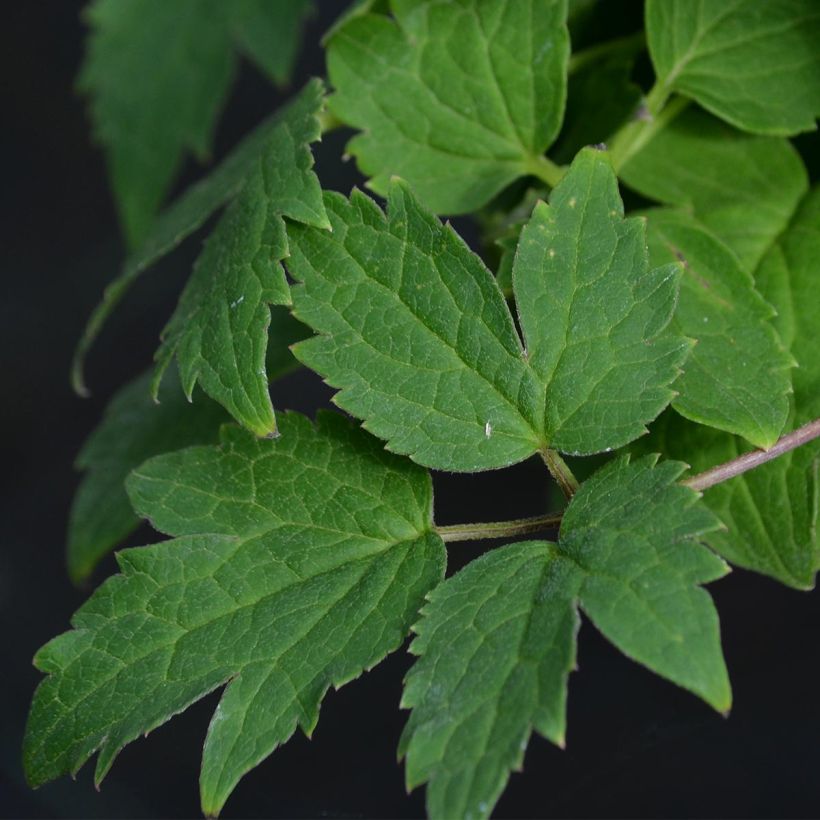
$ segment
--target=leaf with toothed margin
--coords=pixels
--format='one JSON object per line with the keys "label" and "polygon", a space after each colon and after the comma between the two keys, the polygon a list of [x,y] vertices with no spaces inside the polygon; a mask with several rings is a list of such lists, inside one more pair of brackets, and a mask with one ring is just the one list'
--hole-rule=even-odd
{"label": "leaf with toothed margin", "polygon": [[[247,181],[260,168],[260,160],[276,140],[282,149],[282,131],[318,133],[318,125],[306,127],[310,117],[318,117],[324,104],[324,90],[320,80],[314,79],[288,104],[245,137],[216,169],[205,178],[189,188],[157,218],[148,236],[139,248],[128,257],[119,276],[106,287],[102,300],[89,318],[73,358],[71,378],[75,391],[82,395],[88,394],[84,379],[85,358],[104,325],[139,276],[199,228],[218,210],[235,199]],[[307,158],[305,154],[291,149],[288,153],[291,159],[290,173],[295,172]]]}
{"label": "leaf with toothed margin", "polygon": [[[820,562],[817,527],[820,510],[820,442],[814,441],[744,474],[705,490],[704,500],[726,526],[725,531],[710,535],[709,544],[733,564],[765,574],[797,589],[813,589]],[[820,358],[817,354],[817,323],[820,307],[817,285],[820,254],[820,188],[815,188],[802,204],[790,226],[765,257],[755,276],[759,289],[777,309],[776,326],[798,364],[793,373],[793,409],[787,428],[791,430],[820,416]],[[640,443],[640,448],[662,448],[667,455],[686,459],[698,473],[748,452],[749,446],[739,438],[694,424],[666,413],[653,427],[651,436]]]}
{"label": "leaf with toothed margin", "polygon": [[196,383],[246,427],[260,436],[275,434],[276,427],[274,412],[269,394],[265,360],[272,304],[289,305],[290,291],[281,262],[289,254],[284,216],[324,230],[329,228],[319,181],[314,172],[310,144],[321,137],[316,107],[301,106],[275,129],[240,193],[224,213],[198,259],[175,312],[162,334],[162,343],[156,355],[158,364],[154,381],[155,394],[168,363],[177,356],[183,391],[190,397]]}
{"label": "leaf with toothed margin", "polygon": [[402,643],[426,594],[443,576],[446,550],[432,527],[432,490],[429,475],[415,465],[384,452],[379,442],[334,413],[322,413],[315,424],[292,412],[282,418],[280,439],[258,439],[237,427],[224,427],[221,447],[196,447],[151,459],[132,474],[127,485],[134,507],[174,540],[118,553],[122,574],[106,581],[74,617],[72,629],[40,649],[34,663],[49,676],[37,687],[23,747],[27,777],[34,786],[78,769],[98,749],[96,780],[100,782],[125,744],[154,728],[219,686],[227,684],[208,731],[203,754],[201,793],[204,812],[216,815],[240,778],[291,736],[297,725],[309,734],[316,725],[320,703],[329,686],[340,686],[369,669]]}
{"label": "leaf with toothed margin", "polygon": [[92,0],[84,14],[90,26],[87,54],[79,79],[80,88],[91,97],[91,112],[97,137],[106,149],[109,171],[128,243],[137,245],[150,231],[153,218],[177,173],[186,150],[190,150],[201,160],[208,156],[215,123],[236,74],[239,54],[245,54],[277,84],[286,83],[294,61],[301,28],[311,4],[305,0],[274,2],[267,0],[187,0],[178,3],[165,0]]}
{"label": "leaf with toothed margin", "polygon": [[[87,580],[98,562],[138,526],[139,520],[131,508],[124,485],[128,473],[151,456],[192,445],[217,442],[219,426],[230,418],[221,407],[202,394],[189,403],[176,385],[167,383],[162,386],[158,402],[152,401],[150,395],[151,374],[147,373],[123,387],[107,406],[103,420],[85,443],[77,459],[77,465],[85,474],[72,502],[68,532],[67,560],[70,577],[76,582]],[[267,368],[268,378],[276,379],[299,365],[288,350],[288,345],[304,337],[307,329],[292,318],[285,308],[275,308],[268,345]]]}
{"label": "leaf with toothed margin", "polygon": [[406,178],[422,201],[438,213],[464,213],[477,209],[517,177],[533,173],[560,129],[565,103],[569,39],[566,27],[567,0],[390,0],[391,17],[380,13],[357,13],[344,20],[329,37],[327,56],[329,80],[335,90],[328,105],[337,118],[361,131],[347,146],[377,193],[386,193],[392,174]]}
{"label": "leaf with toothed margin", "polygon": [[349,200],[337,194],[325,195],[332,233],[300,225],[288,225],[291,254],[286,266],[298,284],[292,288],[295,316],[320,334],[294,347],[295,356],[341,391],[334,398],[340,407],[365,420],[366,428],[387,441],[388,448],[433,468],[457,471],[489,470],[517,462],[546,447],[580,455],[618,447],[637,437],[673,398],[671,386],[690,347],[689,340],[664,332],[676,303],[679,272],[677,264],[649,271],[642,220],[625,219],[611,163],[602,151],[583,150],[551,196],[550,205],[540,204],[522,233],[512,274],[526,352],[499,287],[489,271],[452,230],[423,208],[402,181],[392,182],[386,215],[371,199],[356,191]]}
{"label": "leaf with toothed margin", "polygon": [[619,178],[628,186],[646,197],[687,211],[736,253],[742,264],[749,270],[753,270],[778,236],[787,226],[808,187],[808,175],[797,149],[785,138],[752,135],[738,131],[696,107],[689,107],[652,136],[651,140],[631,157],[619,171]]}
{"label": "leaf with toothed margin", "polygon": [[728,711],[732,695],[721,650],[718,617],[709,594],[698,586],[722,577],[728,570],[724,562],[695,541],[720,526],[695,492],[675,482],[686,466],[649,456],[630,463],[627,455],[603,467],[581,486],[565,512],[557,543],[534,541],[503,546],[479,558],[431,592],[410,651],[420,656],[407,676],[402,706],[413,709],[400,741],[399,754],[406,756],[406,779],[410,788],[427,781],[427,808],[431,818],[488,817],[504,788],[511,770],[520,769],[532,729],[563,747],[566,721],[567,678],[575,663],[579,609],[627,656],[697,695],[719,711]]}
{"label": "leaf with toothed margin", "polygon": [[813,0],[646,0],[647,45],[656,72],[658,86],[668,92],[675,91],[692,98],[712,113],[739,128],[755,133],[787,136],[814,129],[820,108],[820,4]]}
{"label": "leaf with toothed margin", "polygon": [[685,265],[679,300],[673,323],[678,331],[698,340],[676,385],[679,395],[673,400],[673,408],[689,419],[742,436],[757,447],[768,448],[778,439],[788,418],[793,359],[782,343],[772,322],[775,312],[756,290],[752,279],[728,248],[688,214],[670,209],[657,209],[646,212],[651,263],[659,265],[678,259]]}

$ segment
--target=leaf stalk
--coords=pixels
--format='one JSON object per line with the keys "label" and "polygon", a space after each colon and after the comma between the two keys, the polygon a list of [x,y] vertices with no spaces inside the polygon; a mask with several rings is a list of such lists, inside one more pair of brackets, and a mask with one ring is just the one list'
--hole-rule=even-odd
{"label": "leaf stalk", "polygon": [[529,534],[558,526],[561,521],[562,513],[558,512],[527,518],[496,522],[459,524],[455,525],[437,526],[435,530],[445,543],[461,541],[514,537]]}

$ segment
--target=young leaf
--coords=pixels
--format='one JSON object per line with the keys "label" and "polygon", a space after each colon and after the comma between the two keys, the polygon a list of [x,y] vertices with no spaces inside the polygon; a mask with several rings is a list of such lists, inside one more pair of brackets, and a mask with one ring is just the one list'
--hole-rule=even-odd
{"label": "young leaf", "polygon": [[647,0],[646,19],[648,45],[659,83],[665,91],[676,91],[691,97],[714,114],[739,128],[756,133],[788,136],[815,128],[815,119],[820,113],[820,8],[814,0],[699,0]]}
{"label": "young leaf", "polygon": [[331,35],[327,53],[329,78],[336,91],[328,105],[341,120],[363,131],[347,145],[376,192],[386,194],[391,174],[405,177],[424,202],[437,213],[461,213],[475,210],[517,177],[535,171],[544,163],[542,155],[557,135],[564,111],[569,43],[566,27],[566,0],[462,0],[446,4],[435,0],[393,0],[390,5],[395,19],[379,14],[359,14],[351,18]]}
{"label": "young leaf", "polygon": [[[124,482],[128,473],[151,456],[192,445],[217,442],[219,425],[228,420],[227,414],[215,403],[200,395],[190,404],[175,385],[162,385],[157,403],[150,399],[151,376],[147,374],[130,383],[116,394],[106,409],[104,419],[85,444],[77,459],[77,467],[87,472],[74,497],[69,522],[67,559],[70,577],[76,582],[87,579],[99,560],[136,528],[138,521],[125,494]],[[285,309],[277,308],[268,343],[267,371],[269,378],[274,379],[292,370],[297,364],[287,346],[304,337],[306,328],[291,318]]]}
{"label": "young leaf", "polygon": [[274,132],[238,198],[227,209],[200,256],[176,310],[162,334],[155,385],[155,391],[169,362],[177,353],[183,390],[190,397],[197,381],[208,395],[221,403],[240,423],[261,436],[276,433],[275,418],[268,390],[265,357],[271,304],[290,304],[290,293],[281,262],[289,253],[283,215],[321,229],[329,227],[309,145],[320,137],[320,126],[314,109],[283,120]]}
{"label": "young leaf", "polygon": [[131,475],[128,489],[137,510],[176,539],[118,554],[122,574],[108,580],[74,616],[73,630],[54,639],[37,653],[35,664],[48,675],[35,694],[24,743],[27,778],[35,786],[66,772],[75,772],[98,749],[96,782],[104,777],[121,747],[228,681],[205,741],[201,782],[202,806],[207,814],[217,813],[242,775],[260,762],[299,727],[309,734],[317,723],[319,705],[329,686],[341,686],[378,662],[402,642],[426,593],[442,579],[445,557],[443,543],[432,531],[432,499],[430,477],[417,467],[384,452],[379,444],[338,415],[323,414],[315,427],[302,416],[286,414],[280,440],[259,440],[239,428],[224,427],[222,447],[198,447],[154,458]]}
{"label": "young leaf", "polygon": [[396,180],[390,188],[387,216],[368,198],[356,191],[349,201],[336,194],[325,195],[333,232],[289,224],[291,252],[287,268],[300,284],[293,288],[294,314],[320,334],[294,347],[294,355],[340,390],[334,400],[388,443],[388,447],[430,467],[458,471],[489,469],[517,462],[546,446],[581,455],[621,446],[640,434],[673,396],[669,387],[688,351],[689,341],[664,333],[677,297],[677,265],[649,271],[642,220],[625,220],[609,158],[595,150],[582,152],[545,206],[539,206],[522,235],[514,270],[516,296],[528,351],[524,352],[507,305],[491,273],[448,226],[444,226],[414,199],[406,185]]}
{"label": "young leaf", "polygon": [[735,252],[748,270],[753,270],[780,233],[786,228],[808,187],[808,177],[800,156],[787,139],[755,136],[736,131],[703,111],[690,107],[653,136],[650,142],[628,160],[618,174],[623,182],[646,197],[687,210]]}
{"label": "young leaf", "polygon": [[273,4],[264,0],[236,0],[228,4],[217,0],[190,0],[180,3],[163,0],[134,0],[125,4],[116,0],[95,0],[86,12],[91,29],[87,58],[79,78],[80,87],[92,97],[92,113],[98,138],[104,146],[125,232],[130,244],[137,245],[146,236],[155,213],[167,193],[185,151],[191,150],[201,159],[207,157],[215,122],[236,71],[238,50],[247,54],[278,83],[287,79],[294,58],[298,32],[310,4],[304,0],[285,0]]}
{"label": "young leaf", "polygon": [[488,817],[512,770],[520,768],[531,729],[564,746],[567,676],[574,666],[579,607],[624,654],[702,697],[717,710],[728,711],[732,697],[720,646],[718,617],[710,598],[698,585],[720,578],[729,570],[722,561],[693,540],[714,529],[719,523],[689,489],[674,483],[686,466],[676,462],[655,463],[657,456],[632,462],[625,456],[603,467],[581,487],[566,510],[557,544],[529,541],[493,550],[432,591],[410,650],[421,656],[407,677],[402,705],[413,709],[400,743],[400,753],[406,754],[408,787],[428,781],[427,806],[431,817]]}
{"label": "young leaf", "polygon": [[674,323],[680,332],[698,340],[676,385],[679,394],[673,401],[674,408],[689,419],[740,435],[757,447],[768,448],[778,439],[788,418],[793,360],[779,338],[771,321],[775,311],[755,290],[753,280],[727,248],[687,214],[669,209],[657,209],[648,212],[648,240],[652,264],[661,264],[680,259],[685,268]]}
{"label": "young leaf", "polygon": [[[236,197],[248,179],[260,166],[260,158],[269,153],[271,144],[282,143],[283,132],[314,132],[317,126],[310,125],[310,118],[318,117],[324,103],[324,90],[321,81],[314,79],[287,105],[245,137],[216,169],[204,179],[192,186],[156,219],[149,234],[138,250],[127,259],[120,274],[106,289],[102,300],[90,317],[76,351],[72,367],[72,382],[75,390],[81,394],[87,393],[83,373],[85,357],[104,324],[138,277],[157,261],[203,225],[212,214]],[[294,158],[303,159],[305,155],[297,152]]]}

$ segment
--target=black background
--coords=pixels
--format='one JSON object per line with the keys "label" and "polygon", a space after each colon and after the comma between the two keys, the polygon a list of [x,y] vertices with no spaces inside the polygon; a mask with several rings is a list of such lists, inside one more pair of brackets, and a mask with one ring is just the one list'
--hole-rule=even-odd
{"label": "black background", "polygon": [[[89,590],[75,590],[66,579],[63,554],[67,511],[77,480],[71,461],[114,390],[146,367],[202,238],[198,235],[145,276],[103,335],[89,362],[90,401],[73,396],[67,376],[72,347],[104,284],[114,275],[123,255],[101,153],[91,144],[84,105],[72,88],[82,54],[81,3],[70,0],[10,0],[2,5],[0,52],[2,87],[0,146],[0,255],[4,295],[0,302],[2,542],[0,549],[0,812],[7,817],[185,817],[198,815],[197,775],[200,750],[215,695],[124,750],[97,795],[88,765],[73,784],[68,777],[32,793],[25,785],[19,760],[26,710],[39,676],[29,662],[36,648],[63,629]],[[568,747],[563,753],[538,737],[531,741],[523,774],[514,774],[495,816],[594,817],[775,817],[820,815],[820,665],[818,661],[820,610],[816,593],[796,593],[754,574],[738,571],[711,587],[722,617],[725,651],[736,695],[731,718],[719,717],[694,698],[624,659],[586,623],[580,632],[579,671],[571,677]],[[413,817],[423,813],[423,791],[406,796],[395,748],[405,717],[398,709],[402,677],[410,662],[404,648],[374,670],[326,698],[313,740],[298,735],[242,781],[225,808],[224,817]],[[531,462],[496,475],[436,476],[437,520],[442,523],[533,514],[542,510],[547,487],[542,468]],[[246,65],[217,132],[216,158],[288,95],[273,89]],[[339,161],[347,134],[334,132],[318,149],[318,170],[326,187],[347,191],[358,179],[354,166]],[[322,1],[319,16],[311,22],[292,87],[325,70],[318,39],[343,4]],[[329,396],[319,380],[299,372],[276,385],[275,404],[311,412]],[[453,545],[451,570],[479,551],[480,545]],[[128,543],[150,542],[152,534],[144,529]],[[114,571],[110,560],[97,573],[97,581]],[[198,169],[187,168],[180,186],[194,178]],[[459,223],[470,238],[470,224]]]}

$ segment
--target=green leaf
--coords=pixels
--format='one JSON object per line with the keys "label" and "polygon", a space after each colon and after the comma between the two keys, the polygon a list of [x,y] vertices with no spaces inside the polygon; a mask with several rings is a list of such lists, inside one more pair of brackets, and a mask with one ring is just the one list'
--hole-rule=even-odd
{"label": "green leaf", "polygon": [[[87,472],[74,497],[69,522],[67,559],[70,577],[76,582],[86,580],[100,559],[132,532],[139,522],[129,502],[123,485],[127,474],[151,456],[192,445],[217,442],[219,425],[229,418],[220,407],[201,394],[190,404],[175,385],[164,385],[160,391],[158,404],[150,399],[151,374],[146,374],[125,386],[114,397],[106,409],[104,419],[86,442],[77,459],[77,467]],[[298,365],[286,346],[304,337],[306,329],[290,317],[286,310],[278,307],[269,342],[267,369],[269,378],[273,379],[285,374]]]}
{"label": "green leaf", "polygon": [[[820,505],[820,443],[812,442],[742,475],[705,490],[704,501],[722,520],[727,530],[709,535],[709,544],[732,563],[770,576],[797,589],[812,589],[820,562],[817,528]],[[778,308],[778,329],[798,364],[793,373],[794,409],[789,427],[799,426],[820,416],[820,366],[816,346],[818,306],[817,277],[820,241],[820,189],[815,188],[803,203],[790,227],[766,256],[755,277],[764,295]],[[661,448],[672,457],[685,458],[695,472],[703,471],[747,452],[749,448],[742,440],[666,415],[653,428],[652,435],[639,449]]]}
{"label": "green leaf", "polygon": [[689,419],[740,435],[758,447],[768,448],[778,439],[788,418],[793,360],[779,338],[771,321],[775,311],[755,289],[753,280],[727,248],[687,214],[667,209],[648,211],[648,242],[652,264],[663,264],[679,258],[685,266],[674,323],[678,331],[698,340],[675,387],[679,392],[672,406]]}
{"label": "green leaf", "polygon": [[104,777],[121,747],[227,682],[205,741],[201,782],[202,809],[209,814],[217,813],[242,775],[260,762],[299,727],[310,735],[317,722],[319,705],[329,685],[339,687],[371,667],[402,643],[426,593],[442,579],[445,557],[443,543],[432,531],[432,488],[427,473],[384,452],[378,443],[334,413],[321,415],[315,427],[303,417],[288,413],[281,421],[282,437],[263,441],[238,428],[224,427],[221,447],[198,447],[154,458],[133,473],[127,485],[136,509],[175,540],[118,553],[122,574],[108,580],[74,616],[72,629],[40,649],[34,663],[48,675],[35,694],[25,740],[25,772],[34,786],[77,769],[98,749],[96,782]]}
{"label": "green leaf", "polygon": [[632,463],[625,456],[605,466],[584,483],[567,508],[557,544],[529,541],[492,550],[432,591],[410,650],[421,656],[407,677],[402,705],[413,709],[399,747],[407,759],[407,783],[410,788],[428,780],[427,804],[431,817],[487,817],[504,788],[510,771],[521,767],[531,729],[564,746],[568,673],[574,668],[579,607],[608,639],[629,657],[698,695],[721,712],[730,709],[731,692],[720,646],[718,617],[709,595],[697,586],[721,577],[729,570],[721,560],[693,541],[719,525],[693,491],[675,483],[686,465],[648,457]]}
{"label": "green leaf", "polygon": [[754,136],[737,131],[701,110],[689,108],[656,133],[649,143],[631,157],[618,173],[622,181],[646,197],[683,208],[694,216],[735,252],[748,270],[753,270],[780,233],[786,228],[808,187],[808,177],[801,158],[790,142],[782,138]]}
{"label": "green leaf", "polygon": [[347,145],[376,192],[385,194],[392,174],[404,177],[424,202],[437,213],[462,213],[477,209],[518,176],[539,171],[543,154],[558,133],[564,111],[569,43],[566,27],[566,0],[460,0],[448,4],[432,0],[392,0],[393,19],[382,14],[360,14],[345,22],[330,38],[327,57],[330,82],[336,91],[329,101],[330,110],[343,121],[363,131]]}
{"label": "green leaf", "polygon": [[265,150],[238,197],[230,205],[206,243],[175,312],[163,332],[155,384],[155,391],[169,362],[177,354],[183,390],[190,397],[196,382],[246,427],[259,435],[276,434],[276,423],[268,389],[265,359],[271,304],[290,304],[290,291],[281,262],[288,254],[287,236],[283,216],[323,229],[329,228],[318,179],[312,169],[313,160],[309,145],[321,136],[316,110],[305,110],[300,118],[289,117],[273,132]]}
{"label": "green leaf", "polygon": [[[710,547],[734,565],[766,575],[797,589],[813,589],[820,560],[816,534],[820,486],[818,473],[820,446],[809,444],[730,480],[706,489],[703,502],[721,519],[725,529],[710,534],[707,539]],[[691,465],[692,473],[698,473],[737,457],[751,449],[743,440],[720,431],[692,423],[671,413],[665,413],[653,426],[651,435],[637,443],[640,452],[661,449],[670,457],[684,459]]]}
{"label": "green leaf", "polygon": [[649,50],[661,88],[666,92],[677,91],[692,98],[714,114],[739,128],[756,133],[786,136],[813,129],[820,110],[820,8],[814,0],[647,0],[646,23]]}
{"label": "green leaf", "polygon": [[[126,261],[120,274],[106,289],[102,300],[90,317],[76,351],[72,367],[72,383],[77,393],[86,394],[83,371],[85,357],[108,319],[138,277],[157,261],[203,225],[212,214],[235,198],[247,181],[260,168],[260,158],[270,153],[270,145],[280,145],[289,131],[313,132],[314,126],[309,123],[311,117],[318,117],[324,103],[322,82],[314,78],[289,104],[259,126],[240,142],[237,146],[211,174],[189,188],[157,218],[144,242]],[[304,163],[305,154],[291,148],[287,154]],[[294,172],[298,166],[291,166],[289,171]]]}
{"label": "green leaf", "polygon": [[181,3],[164,0],[94,0],[85,13],[91,29],[86,60],[79,78],[80,88],[93,99],[91,109],[97,137],[106,150],[110,173],[125,233],[131,245],[137,245],[146,237],[156,211],[168,191],[186,151],[191,151],[201,160],[207,158],[216,120],[237,70],[237,50],[246,54],[277,82],[285,82],[293,62],[299,29],[310,5],[304,0],[290,0],[273,4],[264,0],[235,0],[229,4],[216,0],[189,0]]}
{"label": "green leaf", "polygon": [[320,334],[294,347],[295,356],[340,390],[334,400],[387,442],[389,448],[434,468],[462,471],[496,468],[517,462],[546,446],[581,455],[620,446],[637,437],[673,397],[669,387],[689,350],[689,341],[664,333],[677,297],[677,265],[648,271],[643,221],[624,218],[614,173],[605,154],[590,149],[581,153],[546,205],[540,204],[522,235],[514,271],[516,296],[527,348],[525,353],[504,298],[490,272],[456,235],[417,203],[404,183],[391,185],[387,216],[368,198],[356,191],[349,201],[337,194],[325,195],[333,232],[297,225],[288,226],[291,250],[287,268],[300,284],[293,288],[294,314]]}

